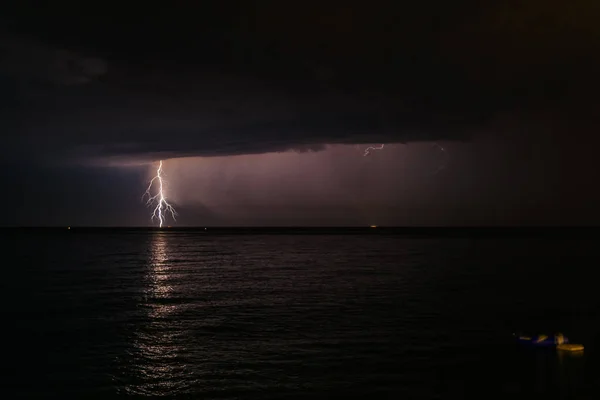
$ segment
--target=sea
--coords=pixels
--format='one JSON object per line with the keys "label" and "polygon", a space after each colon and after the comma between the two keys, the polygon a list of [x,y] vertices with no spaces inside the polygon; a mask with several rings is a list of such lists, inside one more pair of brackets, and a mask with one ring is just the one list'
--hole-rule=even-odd
{"label": "sea", "polygon": [[[112,398],[121,396],[214,399],[311,399],[315,398],[428,399],[470,398],[485,399],[600,399],[600,297],[598,290],[600,235],[586,231],[577,233],[561,230],[440,230],[332,229],[328,230],[176,229],[56,229],[3,229],[0,234],[3,243],[2,274],[2,398]],[[584,344],[585,352],[575,353],[518,346],[513,334],[551,334],[562,331],[574,343]]]}

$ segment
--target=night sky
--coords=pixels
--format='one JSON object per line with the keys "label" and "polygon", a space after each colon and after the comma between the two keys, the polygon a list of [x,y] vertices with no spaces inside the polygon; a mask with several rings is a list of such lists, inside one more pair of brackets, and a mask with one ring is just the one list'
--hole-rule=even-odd
{"label": "night sky", "polygon": [[[45,6],[24,1],[2,6],[0,17],[0,131],[1,225],[147,226],[153,223],[141,198],[158,160],[164,160],[168,198],[180,213],[175,226],[296,225],[600,225],[599,142],[600,3],[596,0],[462,1],[346,1],[308,2],[263,1],[171,2],[137,6],[106,2],[52,2]],[[364,158],[365,147],[386,145]]]}

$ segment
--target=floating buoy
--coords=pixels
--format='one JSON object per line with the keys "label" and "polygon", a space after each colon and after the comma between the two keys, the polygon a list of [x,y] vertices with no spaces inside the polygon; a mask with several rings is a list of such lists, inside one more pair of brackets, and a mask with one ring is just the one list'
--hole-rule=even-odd
{"label": "floating buoy", "polygon": [[561,344],[557,346],[558,350],[574,352],[580,352],[584,350],[584,346],[581,344]]}

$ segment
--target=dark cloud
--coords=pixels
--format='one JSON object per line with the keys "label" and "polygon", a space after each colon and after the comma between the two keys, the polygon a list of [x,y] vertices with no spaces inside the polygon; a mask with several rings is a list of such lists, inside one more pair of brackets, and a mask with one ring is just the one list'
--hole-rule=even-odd
{"label": "dark cloud", "polygon": [[102,59],[82,56],[63,49],[53,48],[34,41],[6,35],[0,39],[0,48],[3,54],[2,72],[5,79],[11,79],[24,86],[28,84],[32,85],[44,85],[65,86],[85,84],[93,81],[107,72],[106,62]]}
{"label": "dark cloud", "polygon": [[89,10],[75,10],[68,3],[30,9],[15,7],[6,11],[7,27],[1,38],[0,95],[4,157],[49,159],[144,158],[255,153],[293,149],[318,149],[330,143],[385,143],[468,138],[475,133],[493,129],[497,120],[505,118],[529,120],[541,117],[592,119],[596,108],[599,32],[597,25],[598,4],[592,1],[533,1],[526,2],[415,2],[411,5],[395,2],[320,2],[318,6],[303,2],[301,7],[284,2],[234,2],[226,5],[128,9],[104,2],[90,5]]}

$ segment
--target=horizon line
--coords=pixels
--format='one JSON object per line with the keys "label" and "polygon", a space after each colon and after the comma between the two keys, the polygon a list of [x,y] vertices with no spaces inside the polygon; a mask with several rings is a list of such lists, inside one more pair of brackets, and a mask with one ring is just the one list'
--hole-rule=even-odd
{"label": "horizon line", "polygon": [[204,226],[165,226],[161,227],[155,226],[104,226],[82,225],[49,225],[47,226],[23,225],[21,226],[0,226],[0,229],[89,229],[155,230],[206,230],[210,229],[225,230],[236,230],[261,229],[265,230],[284,229],[338,229],[342,230],[347,229],[363,229],[367,230],[384,229],[420,230],[437,229],[489,229],[497,230],[516,229],[522,229],[526,230],[535,229],[600,229],[600,225],[461,225],[456,225],[450,226],[446,225],[412,226],[376,225],[354,225],[342,226],[338,225],[322,226],[299,226],[295,225],[269,226],[212,226],[208,225]]}

